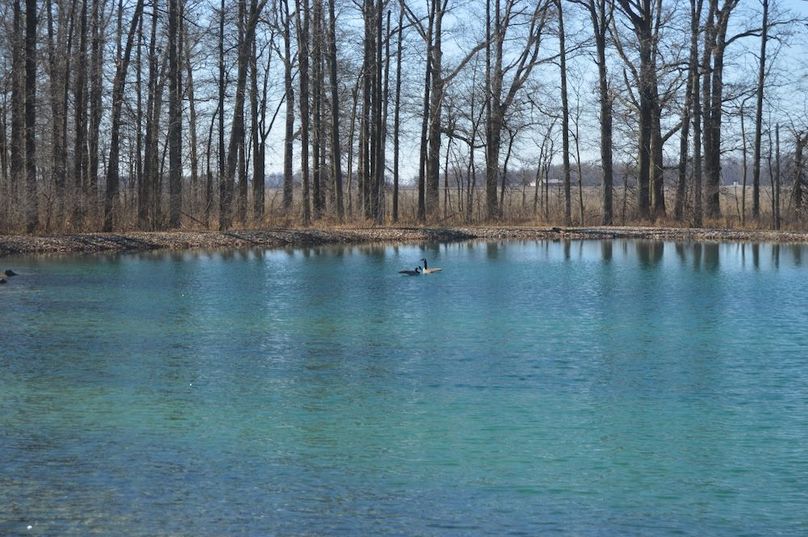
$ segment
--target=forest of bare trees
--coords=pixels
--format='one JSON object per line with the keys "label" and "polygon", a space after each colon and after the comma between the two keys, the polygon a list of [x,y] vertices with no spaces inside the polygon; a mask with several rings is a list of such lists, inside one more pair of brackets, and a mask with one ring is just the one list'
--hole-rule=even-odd
{"label": "forest of bare trees", "polygon": [[805,52],[806,6],[782,0],[362,0],[2,0],[0,14],[0,233],[246,228],[278,224],[539,222],[582,225],[662,222],[685,226],[805,227],[805,146],[808,135]]}

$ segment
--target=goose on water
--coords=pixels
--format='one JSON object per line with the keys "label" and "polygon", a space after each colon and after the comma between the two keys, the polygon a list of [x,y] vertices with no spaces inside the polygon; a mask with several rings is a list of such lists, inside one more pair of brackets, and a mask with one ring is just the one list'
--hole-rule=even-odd
{"label": "goose on water", "polygon": [[400,270],[399,273],[402,274],[410,276],[416,276],[421,274],[421,267],[419,266],[412,270],[403,269],[405,270]]}
{"label": "goose on water", "polygon": [[422,258],[421,260],[423,261],[424,265],[423,273],[425,274],[429,274],[439,272],[443,269],[437,267],[433,268],[429,268],[428,265],[426,258]]}

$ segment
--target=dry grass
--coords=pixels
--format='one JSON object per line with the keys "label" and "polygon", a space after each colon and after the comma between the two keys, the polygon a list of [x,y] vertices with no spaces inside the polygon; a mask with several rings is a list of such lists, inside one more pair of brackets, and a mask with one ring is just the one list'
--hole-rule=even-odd
{"label": "dry grass", "polygon": [[531,240],[638,239],[660,241],[704,241],[793,242],[808,243],[808,233],[745,230],[670,228],[662,227],[580,227],[510,226],[406,227],[359,227],[339,226],[308,228],[277,228],[223,232],[203,231],[95,233],[45,236],[0,235],[0,257],[13,254],[121,251],[140,251],[160,249],[178,250],[195,249],[230,249],[304,247],[338,244],[425,242],[443,242],[469,240]]}
{"label": "dry grass", "polygon": [[[417,190],[408,188],[400,190],[398,222],[391,222],[391,200],[388,192],[385,224],[381,227],[362,217],[355,203],[346,203],[346,218],[342,223],[330,214],[317,220],[309,227],[303,227],[299,192],[295,192],[296,203],[288,216],[282,209],[282,191],[270,188],[266,193],[266,217],[260,221],[233,222],[238,231],[223,233],[209,230],[219,225],[216,219],[218,204],[212,207],[210,225],[206,227],[200,216],[206,212],[198,201],[203,196],[187,194],[182,229],[170,232],[135,232],[135,198],[125,194],[117,233],[81,233],[85,229],[98,229],[100,210],[88,206],[84,226],[55,227],[52,204],[41,206],[41,217],[52,225],[35,236],[21,236],[19,228],[7,228],[4,236],[0,235],[0,255],[29,252],[49,252],[207,248],[228,248],[298,246],[334,243],[520,238],[530,239],[557,238],[604,238],[619,237],[685,240],[807,241],[808,220],[792,211],[789,190],[783,190],[782,228],[780,232],[765,231],[771,228],[771,190],[763,188],[761,197],[762,213],[758,223],[747,217],[743,223],[740,216],[741,187],[724,187],[721,191],[721,202],[724,215],[720,220],[705,221],[702,229],[690,229],[691,215],[686,215],[685,222],[677,222],[669,217],[658,218],[654,223],[636,219],[636,194],[632,189],[616,188],[614,194],[614,224],[621,227],[595,228],[600,222],[600,188],[586,186],[582,192],[584,211],[581,219],[578,188],[573,187],[572,228],[563,228],[563,191],[553,184],[546,197],[542,191],[535,205],[533,187],[507,189],[504,201],[505,218],[492,225],[486,222],[483,190],[476,191],[469,221],[464,204],[458,202],[461,193],[451,189],[447,200],[442,189],[439,219],[426,228],[417,221]],[[666,192],[668,212],[672,212],[674,192]],[[747,188],[747,213],[751,212],[751,188]],[[22,215],[23,207],[14,209]]]}

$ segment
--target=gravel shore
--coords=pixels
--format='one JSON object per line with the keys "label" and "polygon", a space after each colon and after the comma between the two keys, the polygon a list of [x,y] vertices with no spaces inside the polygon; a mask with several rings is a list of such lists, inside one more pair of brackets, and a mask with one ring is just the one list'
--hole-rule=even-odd
{"label": "gravel shore", "polygon": [[440,228],[424,227],[380,227],[278,228],[224,232],[205,231],[91,233],[68,235],[35,236],[21,235],[0,235],[0,256],[19,254],[112,252],[158,250],[268,248],[380,242],[441,242],[471,240],[508,240],[611,239],[624,238],[650,240],[731,242],[771,242],[808,243],[808,233],[706,229],[636,227],[590,227],[582,228],[496,226]]}

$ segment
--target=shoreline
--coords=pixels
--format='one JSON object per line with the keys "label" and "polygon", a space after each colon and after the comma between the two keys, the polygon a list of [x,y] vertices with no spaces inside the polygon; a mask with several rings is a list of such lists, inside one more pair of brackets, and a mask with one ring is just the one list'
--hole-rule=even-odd
{"label": "shoreline", "polygon": [[157,250],[229,249],[298,247],[340,244],[430,242],[448,242],[472,240],[596,240],[627,239],[661,241],[750,242],[808,243],[808,233],[776,231],[638,227],[558,227],[516,226],[398,227],[343,227],[334,226],[321,228],[270,228],[258,230],[141,232],[95,233],[38,236],[28,235],[0,235],[0,256],[35,254],[125,252]]}

